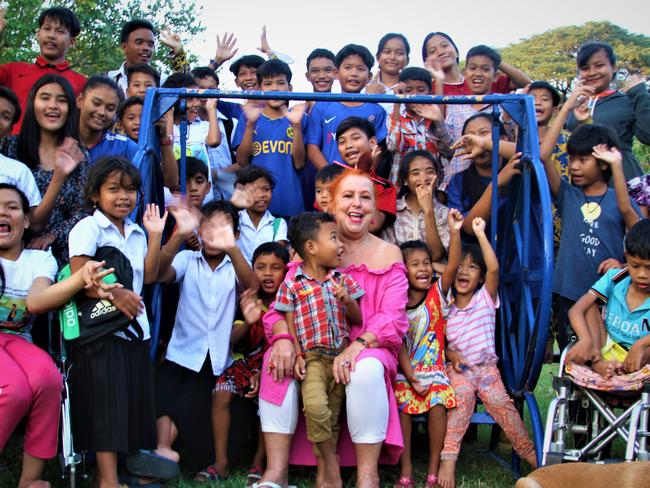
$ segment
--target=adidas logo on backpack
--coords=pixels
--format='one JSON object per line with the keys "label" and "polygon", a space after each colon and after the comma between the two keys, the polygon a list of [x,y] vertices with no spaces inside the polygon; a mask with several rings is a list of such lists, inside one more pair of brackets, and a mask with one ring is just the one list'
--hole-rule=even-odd
{"label": "adidas logo on backpack", "polygon": [[113,312],[117,310],[116,306],[111,303],[110,301],[106,300],[101,300],[96,303],[91,312],[90,316],[91,320]]}

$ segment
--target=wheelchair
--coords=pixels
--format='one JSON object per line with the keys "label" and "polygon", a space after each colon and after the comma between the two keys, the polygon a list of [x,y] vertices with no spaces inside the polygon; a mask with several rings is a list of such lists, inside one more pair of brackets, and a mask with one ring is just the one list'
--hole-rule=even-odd
{"label": "wheelchair", "polygon": [[624,457],[625,462],[650,460],[650,453],[648,447],[650,408],[650,381],[646,381],[638,391],[610,392],[587,388],[576,383],[566,372],[565,365],[566,356],[571,344],[562,352],[558,375],[553,380],[553,385],[556,395],[550,403],[546,421],[542,457],[542,466],[567,462],[604,462],[615,461],[611,457],[613,442],[619,439],[625,444]]}

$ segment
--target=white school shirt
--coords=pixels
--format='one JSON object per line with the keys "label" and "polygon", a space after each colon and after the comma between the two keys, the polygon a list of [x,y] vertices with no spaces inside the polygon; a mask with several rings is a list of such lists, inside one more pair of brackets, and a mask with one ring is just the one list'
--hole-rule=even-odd
{"label": "white school shirt", "polygon": [[230,352],[230,339],[238,298],[237,288],[238,283],[234,267],[229,257],[225,256],[220,264],[213,271],[205,259],[201,251],[183,250],[176,255],[171,265],[176,274],[175,281],[180,283],[180,294],[174,326],[166,354],[166,359],[195,372],[200,371],[209,353],[214,376],[219,375],[233,362]]}
{"label": "white school shirt", "polygon": [[254,251],[261,244],[274,241],[287,240],[287,225],[285,220],[281,218],[275,239],[273,237],[274,216],[267,210],[260,221],[256,229],[246,209],[239,211],[239,233],[238,246],[246,260],[251,264]]}
{"label": "white school shirt", "polygon": [[11,184],[15,186],[24,193],[27,198],[30,207],[38,206],[41,202],[41,195],[32,172],[27,166],[18,160],[12,159],[0,154],[0,183],[4,183]]}
{"label": "white school shirt", "polygon": [[[100,210],[95,210],[92,216],[87,217],[78,222],[69,233],[69,258],[76,256],[95,256],[97,249],[104,246],[113,246],[122,252],[129,261],[133,271],[133,291],[141,296],[144,277],[144,264],[147,251],[147,243],[145,234],[142,228],[127,218],[124,221],[124,237],[117,227]],[[150,339],[149,325],[146,311],[142,311],[136,318],[143,332],[143,340]],[[118,331],[115,335],[122,338],[129,339],[124,333]],[[137,334],[135,330],[129,327],[132,333]]]}

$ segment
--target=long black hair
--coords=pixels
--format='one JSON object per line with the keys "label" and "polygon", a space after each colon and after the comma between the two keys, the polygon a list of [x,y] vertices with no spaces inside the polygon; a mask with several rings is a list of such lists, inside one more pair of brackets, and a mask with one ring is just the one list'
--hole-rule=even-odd
{"label": "long black hair", "polygon": [[24,116],[20,132],[17,139],[17,151],[18,159],[33,170],[38,167],[40,163],[39,150],[41,139],[41,129],[36,119],[34,107],[34,103],[37,93],[43,86],[54,83],[60,85],[65,94],[68,107],[68,112],[65,123],[56,136],[60,145],[66,137],[78,138],[78,113],[76,105],[74,92],[69,82],[64,78],[55,74],[47,74],[38,79],[31,89],[28,95]]}

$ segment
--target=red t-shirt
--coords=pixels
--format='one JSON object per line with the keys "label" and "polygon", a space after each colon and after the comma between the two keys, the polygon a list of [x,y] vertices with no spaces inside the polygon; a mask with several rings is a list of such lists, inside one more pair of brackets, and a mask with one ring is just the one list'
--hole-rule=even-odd
{"label": "red t-shirt", "polygon": [[[86,82],[86,77],[72,70],[68,62],[52,65],[43,56],[38,56],[34,63],[18,62],[12,62],[0,66],[0,84],[12,89],[16,94],[18,98],[24,114],[27,99],[29,92],[36,81],[46,74],[52,73],[57,74],[69,81],[76,96],[81,92]],[[22,122],[22,117],[13,129],[13,133],[17,134],[20,130]]]}
{"label": "red t-shirt", "polygon": [[[443,94],[446,96],[461,95],[473,95],[465,80],[462,84],[451,84],[445,83],[443,89]],[[510,80],[508,76],[504,74],[497,77],[492,84],[490,93],[499,94],[510,93]]]}

